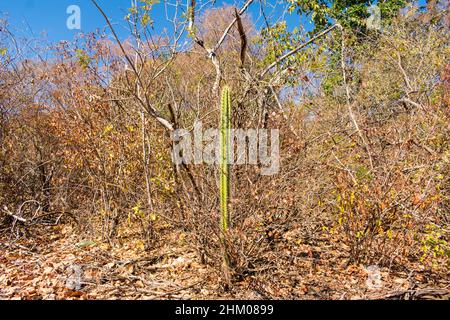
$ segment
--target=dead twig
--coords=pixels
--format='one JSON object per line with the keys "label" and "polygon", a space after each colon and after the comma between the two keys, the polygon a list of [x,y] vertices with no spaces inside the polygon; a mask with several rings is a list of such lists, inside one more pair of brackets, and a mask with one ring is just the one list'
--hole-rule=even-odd
{"label": "dead twig", "polygon": [[405,290],[397,290],[386,294],[369,297],[369,299],[379,300],[388,299],[399,298],[403,297],[407,295],[411,298],[419,298],[427,296],[433,296],[431,297],[442,296],[446,296],[450,295],[450,290],[446,289],[434,288],[425,288],[427,289]]}

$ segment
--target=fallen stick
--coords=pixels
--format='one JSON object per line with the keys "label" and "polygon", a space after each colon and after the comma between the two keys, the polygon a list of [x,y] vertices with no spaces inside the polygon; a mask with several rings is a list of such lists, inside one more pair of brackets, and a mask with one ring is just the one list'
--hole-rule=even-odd
{"label": "fallen stick", "polygon": [[4,212],[8,215],[14,218],[14,219],[24,223],[28,222],[27,221],[26,219],[18,216],[14,214],[7,209],[7,207],[4,207],[3,212]]}
{"label": "fallen stick", "polygon": [[410,297],[434,296],[441,296],[448,295],[450,294],[450,290],[448,289],[432,288],[427,288],[429,289],[405,290],[399,290],[388,293],[389,294],[379,295],[374,297],[370,297],[368,298],[376,300],[389,299],[403,296],[409,293]]}
{"label": "fallen stick", "polygon": [[155,295],[156,296],[148,300],[151,300],[158,299],[165,296],[170,296],[180,292],[186,290],[190,289],[204,282],[206,280],[201,280],[192,284],[172,291],[160,293],[161,292],[147,291],[145,292],[151,294]]}

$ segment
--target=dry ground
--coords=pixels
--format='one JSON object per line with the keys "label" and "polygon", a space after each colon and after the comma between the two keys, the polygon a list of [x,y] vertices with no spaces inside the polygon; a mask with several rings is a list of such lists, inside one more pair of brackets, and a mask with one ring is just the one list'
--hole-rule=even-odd
{"label": "dry ground", "polygon": [[220,274],[214,268],[199,264],[195,251],[190,248],[188,235],[178,232],[168,232],[158,248],[147,251],[141,241],[124,236],[113,243],[102,243],[99,239],[87,240],[79,237],[70,225],[42,228],[26,240],[10,241],[8,233],[3,233],[0,245],[0,299],[381,299],[448,299],[450,284],[449,276],[440,272],[427,272],[417,265],[380,269],[381,281],[375,289],[367,286],[368,275],[367,266],[348,265],[344,246],[333,245],[323,241],[308,243],[288,240],[295,237],[295,232],[288,233],[272,254],[275,262],[263,270],[257,270],[239,280],[230,291],[225,291],[221,285]]}

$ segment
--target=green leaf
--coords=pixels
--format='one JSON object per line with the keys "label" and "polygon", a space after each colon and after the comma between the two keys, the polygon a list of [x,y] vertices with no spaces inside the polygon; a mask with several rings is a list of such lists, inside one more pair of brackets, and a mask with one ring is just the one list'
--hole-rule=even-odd
{"label": "green leaf", "polygon": [[91,246],[95,246],[96,244],[97,243],[90,240],[83,240],[76,244],[77,247],[82,248],[83,248]]}

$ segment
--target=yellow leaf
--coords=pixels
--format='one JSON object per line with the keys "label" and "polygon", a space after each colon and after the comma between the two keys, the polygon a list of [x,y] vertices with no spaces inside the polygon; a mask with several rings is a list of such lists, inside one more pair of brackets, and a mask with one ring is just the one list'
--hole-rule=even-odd
{"label": "yellow leaf", "polygon": [[144,245],[143,241],[139,240],[136,242],[136,248],[142,251],[146,250],[145,249],[145,243]]}

